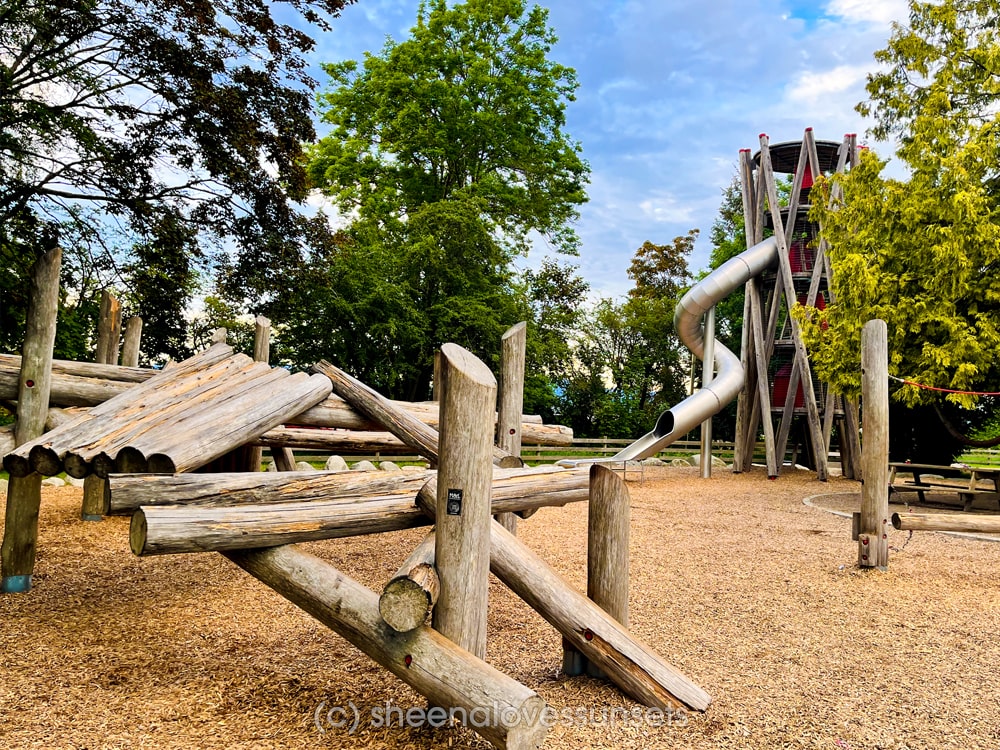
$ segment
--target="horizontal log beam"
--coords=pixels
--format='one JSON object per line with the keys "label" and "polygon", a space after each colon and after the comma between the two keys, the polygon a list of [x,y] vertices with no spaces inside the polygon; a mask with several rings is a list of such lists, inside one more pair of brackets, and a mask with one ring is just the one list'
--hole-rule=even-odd
{"label": "horizontal log beam", "polygon": [[1000,515],[984,515],[967,512],[959,514],[924,514],[896,513],[892,515],[892,525],[898,530],[967,532],[976,533],[1000,533]]}
{"label": "horizontal log beam", "polygon": [[[429,479],[417,495],[413,491],[301,501],[231,505],[195,505],[143,506],[133,515],[130,533],[131,548],[138,556],[254,548],[386,532],[431,525],[431,520],[416,504],[416,497],[434,496],[437,479]],[[575,470],[540,471],[536,469],[508,470],[496,469],[493,487],[492,513],[517,511],[587,500],[589,481],[587,471]],[[112,505],[120,507],[115,500],[119,478],[110,480]],[[294,486],[301,488],[314,476],[310,473],[301,477]],[[273,473],[275,480],[285,479],[286,473]],[[227,475],[197,475],[204,479]],[[155,491],[155,479],[145,489]],[[163,477],[167,485],[178,478]],[[316,484],[325,484],[321,476]]]}

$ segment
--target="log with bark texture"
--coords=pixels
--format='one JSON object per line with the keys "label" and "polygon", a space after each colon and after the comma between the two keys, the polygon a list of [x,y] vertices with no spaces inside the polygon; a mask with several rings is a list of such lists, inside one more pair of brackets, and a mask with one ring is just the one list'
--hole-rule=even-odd
{"label": "log with bark texture", "polygon": [[295,457],[291,448],[285,447],[272,447],[270,451],[276,467],[279,472],[291,472],[295,471]]}
{"label": "log with bark texture", "polygon": [[204,475],[182,474],[170,476],[148,474],[142,475],[113,474],[109,477],[110,495],[110,515],[129,515],[141,506],[172,505],[215,507],[237,505],[319,501],[339,498],[394,494],[415,496],[434,473],[428,470],[417,472],[365,472],[343,471],[299,472],[290,475],[282,472],[234,473]]}
{"label": "log with bark texture", "polygon": [[536,750],[544,741],[546,726],[542,719],[545,703],[537,694],[456,645],[426,625],[406,633],[396,633],[384,623],[378,612],[378,596],[323,561],[290,545],[272,549],[225,553],[230,560],[326,625],[427,698],[432,706],[457,707],[471,717],[474,709],[491,711],[492,721],[468,722],[472,728],[496,747],[511,750]]}
{"label": "log with bark texture", "polygon": [[[346,400],[352,407],[389,431],[405,443],[436,464],[438,457],[438,432],[434,428],[423,422],[361,382],[327,362],[322,361],[314,365],[314,370],[327,376],[333,384],[334,392]],[[494,446],[491,450],[493,462],[498,464],[511,455]]]}
{"label": "log with bark texture", "polygon": [[201,417],[177,425],[176,431],[162,431],[155,443],[149,443],[157,452],[143,451],[148,455],[150,471],[165,473],[189,471],[226,452],[285,422],[306,404],[317,403],[330,393],[330,381],[323,376],[296,373],[280,379],[265,393],[263,388],[255,388],[238,394],[221,405],[205,410],[209,418]]}
{"label": "log with bark texture", "polygon": [[156,399],[164,382],[177,375],[183,375],[200,368],[212,365],[229,357],[233,351],[228,346],[211,348],[171,368],[169,372],[157,373],[158,377],[149,379],[142,383],[130,386],[127,390],[78,415],[76,419],[63,424],[35,440],[20,446],[16,451],[4,457],[4,467],[13,474],[31,471],[28,459],[31,451],[37,446],[49,453],[55,463],[61,464],[61,458],[70,448],[93,439],[97,427],[123,409],[146,398]]}
{"label": "log with bark texture", "polygon": [[1000,533],[1000,515],[982,515],[967,512],[959,514],[926,514],[894,513],[891,520],[893,527],[900,530]]}
{"label": "log with bark texture", "polygon": [[[18,380],[18,415],[14,431],[16,445],[28,444],[43,432],[49,406],[52,354],[56,332],[62,252],[58,245],[41,254],[32,266],[30,292],[23,349],[24,356]],[[0,550],[0,590],[9,593],[27,592],[31,588],[37,545],[38,520],[41,498],[41,476],[35,473],[27,472],[19,476],[12,474],[7,487],[4,536]]]}
{"label": "log with bark texture", "polygon": [[[592,601],[578,592],[534,552],[494,521],[491,526],[490,571],[552,625],[592,663],[599,667],[610,680],[631,697],[646,706],[664,709],[683,707],[705,711],[712,698],[685,675],[670,665]],[[420,500],[421,507],[430,514],[434,507]]]}
{"label": "log with bark texture", "polygon": [[433,609],[440,591],[440,582],[434,566],[435,533],[432,529],[402,564],[396,573],[384,587],[379,599],[379,611],[384,621],[396,632],[408,632],[424,624]]}
{"label": "log with bark texture", "polygon": [[143,323],[142,318],[138,316],[133,316],[128,319],[125,326],[124,337],[121,358],[121,364],[125,367],[137,367],[139,359],[142,327]]}
{"label": "log with bark texture", "polygon": [[[402,492],[385,486],[385,492],[348,495],[326,499],[329,495],[313,492],[317,486],[329,485],[331,479],[321,476],[313,481],[311,472],[292,482],[300,494],[321,498],[302,501],[295,499],[276,482],[247,491],[244,504],[223,505],[202,494],[198,499],[199,505],[175,505],[141,506],[133,515],[130,536],[133,551],[138,555],[168,554],[253,548],[385,532],[432,525],[430,519],[414,501],[412,485]],[[586,472],[567,470],[561,482],[553,482],[558,473],[535,473],[528,482],[521,476],[502,476],[504,472],[514,473],[519,470],[496,470],[501,476],[494,482],[497,488],[489,512],[507,512],[587,500]],[[277,479],[294,478],[282,473],[259,472],[256,476],[244,473],[197,475],[219,489],[218,477],[232,477],[229,487],[259,475]],[[113,476],[111,480],[111,500],[119,514],[122,506],[116,498],[117,488],[132,480]],[[436,480],[428,480],[418,494],[418,499],[433,495]],[[248,500],[252,494],[262,497],[281,496],[282,501],[264,503]],[[148,494],[156,493],[159,482],[152,478],[141,490]],[[161,477],[165,488],[177,487],[179,477]],[[229,489],[218,496],[223,500],[237,492]],[[583,486],[574,490],[564,489],[571,484]]]}
{"label": "log with bark texture", "polygon": [[[526,323],[522,321],[508,329],[503,335],[501,341],[501,362],[498,386],[497,432],[496,445],[514,457],[521,457],[521,415],[523,404],[526,340]],[[517,516],[510,514],[502,514],[496,518],[509,532],[516,535],[517,523]]]}

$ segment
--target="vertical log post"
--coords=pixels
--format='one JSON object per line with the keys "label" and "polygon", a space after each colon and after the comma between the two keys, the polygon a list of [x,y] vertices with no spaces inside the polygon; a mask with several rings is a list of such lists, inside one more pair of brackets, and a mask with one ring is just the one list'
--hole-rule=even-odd
{"label": "vertical log post", "polygon": [[[713,381],[715,365],[714,359],[715,339],[715,307],[713,306],[707,311],[704,324],[702,388],[706,387]],[[701,459],[700,474],[702,478],[711,478],[712,468],[712,418],[710,415],[701,425]]]}
{"label": "vertical log post", "polygon": [[[501,352],[498,402],[497,436],[497,445],[518,459],[521,452],[521,431],[526,350],[526,322],[522,321],[509,328],[504,334],[501,340]],[[514,513],[501,513],[495,517],[509,532],[516,535],[517,517]]]}
{"label": "vertical log post", "polygon": [[[99,364],[117,364],[119,335],[121,324],[121,304],[109,291],[105,290],[102,295],[97,331],[97,341],[95,362]],[[94,474],[90,474],[84,479],[81,520],[88,521],[101,521],[109,508],[107,484],[106,480]]]}
{"label": "vertical log post", "polygon": [[[596,463],[590,469],[590,485],[588,515],[588,575],[587,596],[624,627],[628,627],[629,552],[630,522],[630,499],[626,483],[617,473],[605,466]],[[607,677],[598,666],[587,661],[568,638],[563,638],[563,672],[570,676],[577,676],[586,671],[591,677]]]}
{"label": "vertical log post", "polygon": [[490,553],[490,543],[493,430],[492,416],[497,394],[496,379],[486,365],[460,346],[448,343],[441,348],[441,399],[439,467],[436,503],[436,565],[440,583],[440,595],[433,614],[433,627],[458,645],[480,658],[485,656]]}
{"label": "vertical log post", "polygon": [[120,344],[121,322],[121,305],[118,299],[108,290],[104,290],[102,294],[99,313],[95,362],[106,364],[117,364]]}
{"label": "vertical log post", "polygon": [[858,567],[886,570],[888,565],[888,540],[887,533],[889,524],[888,503],[888,358],[887,325],[883,320],[871,320],[866,323],[862,331],[862,350],[861,354],[862,380],[863,439],[862,446],[862,496],[858,556]]}
{"label": "vertical log post", "polygon": [[[630,497],[625,481],[613,471],[596,463],[590,470],[590,493],[588,519],[588,597],[627,629],[629,624],[628,606],[629,588]],[[589,676],[605,678],[603,670],[588,661],[586,668]]]}
{"label": "vertical log post", "polygon": [[[263,362],[269,362],[269,353],[271,322],[266,316],[256,316],[255,321],[255,328],[253,360]],[[244,471],[259,472],[261,468],[263,448],[259,446],[245,446],[243,458],[245,462]]]}
{"label": "vertical log post", "polygon": [[121,360],[122,365],[128,367],[138,367],[139,359],[141,336],[143,322],[141,317],[137,316],[133,316],[126,321],[124,333]]}
{"label": "vertical log post", "polygon": [[[20,445],[38,437],[43,433],[48,410],[51,384],[51,367],[58,311],[61,249],[55,246],[40,256],[32,268],[31,295],[27,312],[26,328],[18,386],[18,408],[14,435],[16,444]],[[36,554],[38,519],[41,497],[41,475],[34,472],[24,477],[11,476],[8,484],[4,536],[0,551],[2,574],[0,589],[4,594],[30,591]]]}

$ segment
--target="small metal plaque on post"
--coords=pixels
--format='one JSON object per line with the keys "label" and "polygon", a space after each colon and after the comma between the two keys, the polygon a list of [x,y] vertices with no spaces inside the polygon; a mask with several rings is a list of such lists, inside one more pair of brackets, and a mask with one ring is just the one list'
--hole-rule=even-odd
{"label": "small metal plaque on post", "polygon": [[447,493],[447,502],[446,509],[447,515],[461,515],[462,505],[463,490],[459,489],[449,489]]}

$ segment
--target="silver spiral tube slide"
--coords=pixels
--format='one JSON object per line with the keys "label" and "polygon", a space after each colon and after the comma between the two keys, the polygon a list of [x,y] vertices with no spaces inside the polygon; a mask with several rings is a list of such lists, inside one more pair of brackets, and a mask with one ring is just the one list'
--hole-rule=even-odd
{"label": "silver spiral tube slide", "polygon": [[[745,376],[739,357],[716,340],[714,348],[716,376],[710,383],[660,415],[653,430],[612,457],[608,461],[638,460],[654,455],[718,412],[738,395],[744,384]],[[680,339],[698,359],[703,358],[704,346],[703,315],[713,306],[743,285],[750,279],[761,274],[777,261],[777,246],[774,238],[768,238],[720,266],[693,287],[682,297],[675,310],[675,327]]]}

